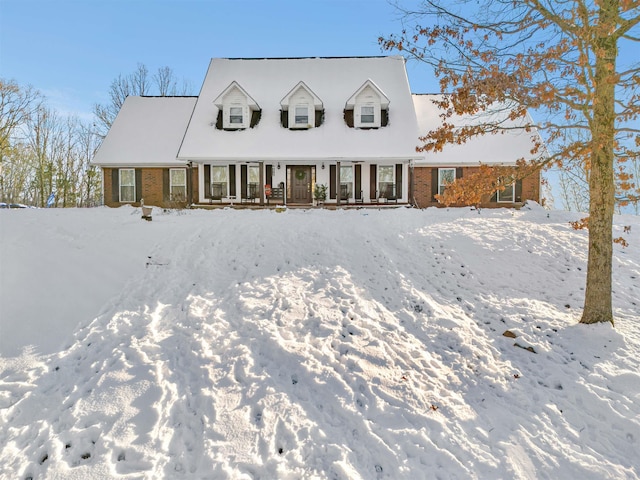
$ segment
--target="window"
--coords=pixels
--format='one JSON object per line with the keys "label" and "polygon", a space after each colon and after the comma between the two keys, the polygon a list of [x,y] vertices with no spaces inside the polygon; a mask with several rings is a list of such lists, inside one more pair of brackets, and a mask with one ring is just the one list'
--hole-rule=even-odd
{"label": "window", "polygon": [[352,166],[340,166],[340,196],[341,200],[346,200],[352,197],[353,187],[353,181],[354,179]]}
{"label": "window", "polygon": [[239,126],[243,124],[243,110],[241,106],[236,106],[234,107],[230,107],[229,110],[229,123],[232,125]]}
{"label": "window", "polygon": [[447,185],[453,183],[456,177],[456,172],[455,168],[439,168],[438,171],[438,191],[439,195],[443,195],[444,192]]}
{"label": "window", "polygon": [[186,201],[186,169],[169,169],[169,178],[170,200],[173,201]]}
{"label": "window", "polygon": [[371,124],[373,125],[375,121],[375,107],[372,105],[361,106],[361,118],[360,120],[362,124]]}
{"label": "window", "polygon": [[[515,186],[515,182],[513,182],[509,185],[506,185],[504,191],[497,191],[497,202],[510,202],[508,203],[514,202],[515,197],[514,190]],[[503,185],[508,181],[512,181],[511,179],[505,180],[500,179],[500,183]]]}
{"label": "window", "polygon": [[295,108],[295,125],[298,126],[305,126],[305,127],[309,125],[309,109],[307,105],[297,105]]}
{"label": "window", "polygon": [[212,198],[216,199],[220,199],[227,196],[227,166],[211,166],[211,190]]}
{"label": "window", "polygon": [[393,165],[380,165],[378,168],[378,193],[379,198],[395,198],[395,181],[394,177],[395,169]]}
{"label": "window", "polygon": [[119,197],[120,202],[135,202],[136,197],[135,186],[135,169],[120,169],[119,172]]}

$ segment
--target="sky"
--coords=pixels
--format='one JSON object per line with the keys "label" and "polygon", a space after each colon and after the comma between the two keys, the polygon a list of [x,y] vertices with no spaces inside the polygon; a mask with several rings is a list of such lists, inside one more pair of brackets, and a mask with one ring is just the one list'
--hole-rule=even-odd
{"label": "sky", "polygon": [[[378,36],[401,32],[403,15],[387,0],[319,0],[301,1],[279,0],[266,1],[178,0],[90,0],[0,0],[0,77],[39,89],[59,113],[70,113],[90,119],[93,104],[107,102],[109,85],[120,74],[126,75],[134,71],[138,63],[144,63],[151,73],[164,66],[171,67],[178,78],[188,81],[197,95],[212,57],[259,57],[360,56],[385,55],[378,43]],[[438,88],[429,67],[410,62],[407,73],[414,93],[434,93]]]}

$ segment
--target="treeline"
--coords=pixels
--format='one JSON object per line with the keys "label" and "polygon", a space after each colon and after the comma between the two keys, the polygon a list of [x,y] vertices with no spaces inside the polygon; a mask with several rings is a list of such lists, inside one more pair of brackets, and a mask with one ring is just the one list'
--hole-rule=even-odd
{"label": "treeline", "polygon": [[101,188],[99,171],[89,164],[101,141],[95,130],[92,122],[84,121],[76,117],[64,117],[48,106],[45,97],[29,86],[24,87],[11,80],[0,79],[0,201],[7,203],[20,203],[39,207],[46,206],[49,198],[53,193],[53,206],[65,207],[78,206],[93,206],[100,203]]}
{"label": "treeline", "polygon": [[139,64],[134,72],[128,75],[120,75],[112,81],[109,91],[109,101],[105,104],[96,104],[93,109],[94,119],[86,120],[73,116],[63,116],[48,105],[45,97],[32,87],[20,85],[13,80],[0,78],[0,203],[18,203],[40,207],[46,206],[49,199],[54,207],[89,207],[102,204],[102,190],[100,170],[90,164],[92,159],[127,96],[132,95],[155,95],[166,96],[191,94],[192,86],[183,80],[179,86],[171,67],[161,67],[151,76],[144,64]]}

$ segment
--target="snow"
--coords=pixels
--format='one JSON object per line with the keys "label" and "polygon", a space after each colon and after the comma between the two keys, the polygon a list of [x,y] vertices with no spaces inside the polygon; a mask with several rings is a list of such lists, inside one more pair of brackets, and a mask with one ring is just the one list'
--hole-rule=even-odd
{"label": "snow", "polygon": [[580,216],[527,204],[522,210],[418,209],[163,211],[154,207],[153,222],[141,221],[139,208],[0,210],[0,446],[0,478],[44,478],[333,479],[640,478],[640,219],[617,215],[613,233],[629,241],[629,247],[614,246],[613,293],[616,325],[578,325],[584,293],[587,234],[567,225]]}
{"label": "snow", "polygon": [[146,167],[161,166],[184,166],[184,162],[176,160],[178,151],[197,99],[193,97],[151,97],[127,96],[114,122],[94,158],[91,164],[106,166],[142,166]]}
{"label": "snow", "polygon": [[[311,58],[273,59],[234,59],[216,58],[212,59],[178,155],[180,159],[197,161],[233,159],[251,161],[266,161],[281,160],[305,162],[334,159],[365,161],[384,159],[405,161],[422,157],[414,151],[419,140],[416,119],[403,56],[383,57]],[[368,130],[348,127],[344,120],[345,103],[368,80],[374,82],[389,100],[389,125],[383,128]],[[214,103],[234,81],[261,107],[261,120],[255,127],[239,131],[216,130],[215,126],[218,110]],[[325,109],[324,122],[320,127],[307,130],[291,130],[282,127],[280,121],[281,101],[301,80],[321,101]]]}
{"label": "snow", "polygon": [[[498,165],[514,165],[517,160],[521,158],[528,160],[536,159],[539,155],[532,155],[531,151],[539,137],[537,130],[533,129],[531,133],[526,132],[522,127],[533,122],[529,116],[513,120],[505,118],[509,109],[503,106],[474,116],[466,115],[454,115],[446,121],[458,127],[482,123],[499,124],[504,128],[514,128],[514,130],[505,130],[497,134],[487,134],[473,137],[463,144],[450,143],[444,146],[442,152],[425,152],[424,157],[415,164],[430,166],[477,166],[481,164]],[[445,112],[433,102],[442,100],[443,94],[413,94],[412,96],[418,122],[420,137],[440,127],[442,122],[441,115]]]}

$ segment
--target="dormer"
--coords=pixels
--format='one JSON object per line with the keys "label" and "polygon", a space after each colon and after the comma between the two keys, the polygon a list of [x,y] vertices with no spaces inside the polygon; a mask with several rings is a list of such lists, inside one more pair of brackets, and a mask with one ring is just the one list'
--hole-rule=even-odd
{"label": "dormer", "polygon": [[345,107],[345,121],[349,127],[365,129],[376,128],[387,126],[388,122],[388,117],[389,99],[374,82],[369,79],[347,100]]}
{"label": "dormer", "polygon": [[261,113],[260,107],[254,99],[234,80],[213,102],[218,108],[218,115],[216,123],[216,128],[226,130],[241,130],[249,127],[253,128],[259,121]]}
{"label": "dormer", "polygon": [[281,125],[286,128],[293,129],[308,129],[320,126],[323,121],[323,104],[319,97],[301,80],[281,101]]}

